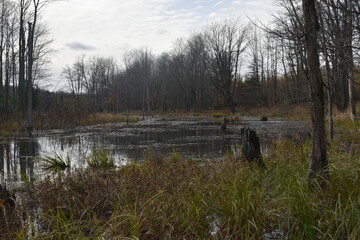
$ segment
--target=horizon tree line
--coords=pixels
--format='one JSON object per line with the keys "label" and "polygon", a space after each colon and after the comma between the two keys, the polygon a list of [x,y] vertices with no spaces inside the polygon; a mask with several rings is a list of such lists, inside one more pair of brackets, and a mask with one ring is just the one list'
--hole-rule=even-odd
{"label": "horizon tree line", "polygon": [[[69,90],[74,97],[75,101],[79,101],[79,95],[92,95],[96,100],[96,111],[117,111],[140,110],[144,113],[148,113],[152,110],[180,110],[193,111],[203,109],[215,109],[227,107],[234,113],[237,106],[243,107],[262,106],[275,106],[281,104],[308,103],[310,98],[308,91],[309,83],[307,79],[308,69],[306,61],[301,2],[297,0],[280,0],[284,12],[277,16],[270,27],[259,24],[243,24],[237,19],[232,18],[209,24],[186,38],[178,38],[170,51],[155,55],[147,48],[130,50],[123,55],[123,65],[119,64],[112,58],[80,56],[71,66],[65,66],[62,77],[68,82]],[[358,16],[353,15],[352,35],[340,38],[347,39],[346,46],[351,43],[351,47],[337,46],[331,42],[329,36],[335,26],[322,27],[319,42],[322,73],[327,82],[326,87],[330,112],[334,102],[339,111],[345,111],[350,105],[352,118],[356,117],[354,87],[358,74],[359,58],[353,57],[359,55],[359,46]],[[327,11],[331,8],[341,8],[322,2],[318,6],[321,16],[334,13]],[[93,88],[87,87],[90,81]]]}
{"label": "horizon tree line", "polygon": [[[122,64],[118,64],[113,57],[93,57],[79,56],[73,64],[64,67],[62,76],[66,81],[76,108],[91,111],[115,112],[134,110],[139,110],[148,115],[153,109],[163,111],[213,109],[227,107],[233,112],[239,107],[272,106],[282,104],[305,103],[309,101],[307,74],[303,16],[300,0],[278,0],[281,10],[267,26],[259,22],[246,24],[235,18],[230,18],[208,24],[186,38],[178,38],[170,51],[155,55],[147,48],[130,50],[122,56]],[[46,26],[37,20],[40,11],[49,1],[31,0],[20,0],[16,2],[8,0],[1,0],[0,51],[0,97],[1,113],[17,113],[24,117],[28,103],[40,101],[37,97],[32,101],[28,101],[31,92],[39,91],[36,82],[47,77],[46,66],[50,53],[48,33]],[[321,68],[326,82],[328,112],[333,112],[333,104],[342,112],[350,106],[352,118],[355,119],[356,113],[354,105],[357,71],[359,64],[359,2],[351,0],[335,1],[335,0],[317,2],[316,8],[319,13],[320,35],[319,39]],[[29,87],[33,78],[35,82],[35,87]],[[85,107],[87,101],[91,104]]]}

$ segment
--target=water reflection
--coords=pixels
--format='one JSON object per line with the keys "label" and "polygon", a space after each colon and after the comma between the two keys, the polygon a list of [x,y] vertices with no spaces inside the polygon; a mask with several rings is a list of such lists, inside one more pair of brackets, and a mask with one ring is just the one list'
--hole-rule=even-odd
{"label": "water reflection", "polygon": [[33,139],[25,138],[17,138],[0,142],[0,185],[19,185],[23,179],[31,180],[44,175],[38,162],[34,161],[34,157],[54,156],[54,152],[64,157],[70,156],[72,168],[81,168],[86,167],[85,156],[89,155],[94,149],[106,149],[114,159],[116,165],[122,165],[131,160],[141,161],[145,150],[149,148],[164,155],[168,155],[175,150],[184,156],[195,158],[215,158],[223,156],[227,152],[239,152],[240,130],[243,126],[255,129],[258,133],[263,143],[268,139],[273,139],[279,136],[290,135],[307,135],[309,131],[309,124],[300,122],[287,122],[275,119],[267,122],[261,122],[255,118],[243,117],[239,123],[228,126],[226,131],[220,130],[220,125],[211,118],[194,119],[190,118],[178,119],[163,119],[157,118],[145,120],[138,123],[128,124],[123,123],[99,125],[68,130],[55,130],[38,132]]}
{"label": "water reflection", "polygon": [[34,157],[38,155],[39,145],[37,139],[27,139],[22,141],[11,141],[0,143],[0,184],[7,187],[12,188],[19,185],[22,181],[26,180],[33,181],[35,176],[34,171]]}

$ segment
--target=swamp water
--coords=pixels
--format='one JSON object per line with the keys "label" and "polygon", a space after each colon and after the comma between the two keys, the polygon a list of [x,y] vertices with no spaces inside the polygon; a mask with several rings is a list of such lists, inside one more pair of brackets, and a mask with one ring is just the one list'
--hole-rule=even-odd
{"label": "swamp water", "polygon": [[157,152],[167,156],[174,151],[183,156],[198,159],[205,158],[212,159],[221,157],[228,152],[237,153],[240,149],[241,138],[240,133],[241,128],[246,127],[256,130],[263,148],[272,140],[279,138],[299,138],[303,139],[309,136],[310,126],[309,122],[289,121],[272,118],[265,122],[253,117],[242,117],[234,123],[229,123],[225,131],[220,129],[221,118],[203,117],[159,117],[155,116],[135,123],[120,123],[104,124],[77,128],[69,130],[52,130],[35,132],[32,138],[19,137],[8,139],[0,139],[0,184],[10,189],[20,185],[23,181],[34,180],[47,175],[43,171],[41,163],[35,159],[47,156],[52,156],[56,153],[64,157],[69,156],[72,168],[82,168],[87,166],[85,156],[91,154],[94,149],[102,149],[107,150],[117,166],[125,164],[132,160],[137,161],[143,161],[144,151],[150,148]]}

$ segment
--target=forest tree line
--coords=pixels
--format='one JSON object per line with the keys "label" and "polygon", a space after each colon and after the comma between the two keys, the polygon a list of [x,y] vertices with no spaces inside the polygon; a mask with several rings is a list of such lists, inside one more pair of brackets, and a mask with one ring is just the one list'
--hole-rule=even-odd
{"label": "forest tree line", "polygon": [[41,12],[44,8],[52,0],[20,0],[16,1],[8,0],[1,0],[0,3],[0,117],[7,117],[15,113],[19,116],[19,119],[27,119],[27,129],[31,135],[32,127],[33,103],[37,99],[33,97],[38,81],[47,77],[48,73],[46,69],[47,64],[51,55],[50,42],[48,35],[48,30],[45,24],[40,21]]}
{"label": "forest tree line", "polygon": [[[170,51],[155,55],[147,48],[129,50],[122,56],[120,65],[114,58],[101,56],[89,57],[81,55],[72,63],[64,67],[61,77],[68,85],[68,93],[51,93],[37,90],[36,83],[47,77],[46,64],[50,55],[49,41],[46,26],[39,23],[33,32],[33,53],[29,53],[31,36],[31,23],[36,15],[36,4],[47,2],[21,0],[16,2],[8,0],[1,0],[0,51],[1,60],[0,81],[0,103],[1,113],[23,113],[28,103],[29,92],[38,93],[31,102],[38,103],[39,110],[56,110],[60,108],[70,108],[76,111],[88,111],[115,112],[135,110],[142,110],[145,114],[157,109],[162,111],[214,109],[227,107],[234,112],[237,107],[270,106],[285,104],[307,103],[309,99],[308,68],[306,61],[303,14],[300,0],[283,0],[275,1],[279,7],[271,23],[265,24],[256,20],[244,21],[235,18],[209,23],[188,37],[175,40]],[[353,117],[356,116],[355,105],[356,80],[360,63],[360,2],[353,0],[326,0],[317,2],[317,7],[320,36],[318,43],[320,51],[322,74],[326,84],[326,91],[329,110],[335,105],[342,112],[350,107]],[[29,88],[29,82],[35,79],[35,86]],[[29,55],[33,55],[33,64],[29,64]]]}

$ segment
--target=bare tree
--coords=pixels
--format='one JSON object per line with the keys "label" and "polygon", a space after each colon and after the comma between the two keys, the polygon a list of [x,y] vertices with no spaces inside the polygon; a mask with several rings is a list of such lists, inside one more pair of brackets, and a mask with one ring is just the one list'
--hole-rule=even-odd
{"label": "bare tree", "polygon": [[181,99],[177,99],[177,109],[179,106],[179,100],[183,100],[185,104],[186,109],[189,110],[192,101],[191,98],[191,87],[193,83],[191,81],[188,77],[188,68],[189,68],[187,56],[187,48],[185,39],[181,38],[176,40],[171,53],[171,62],[170,67],[172,75],[176,81],[178,87],[179,87],[178,96],[177,98],[181,97]]}
{"label": "bare tree", "polygon": [[349,0],[326,0],[328,1],[319,2],[318,8],[321,12],[322,26],[323,26],[322,33],[326,39],[322,41],[323,47],[324,60],[328,59],[329,65],[329,76],[331,79],[329,86],[336,105],[340,111],[345,111],[349,106],[351,118],[354,121],[356,117],[356,112],[354,94],[353,88],[355,67],[354,62],[354,53],[359,46],[359,38],[357,37],[359,33],[356,26],[358,22],[360,12],[357,11],[357,1]]}
{"label": "bare tree", "polygon": [[[38,21],[39,15],[43,8],[49,3],[55,0],[32,0],[32,6],[31,4],[32,10],[31,18],[29,18],[28,25],[27,54],[27,97],[28,95],[27,102],[27,126],[28,132],[31,137],[32,133],[33,125],[32,119],[33,105],[33,85],[34,77],[33,73],[34,73],[33,69],[35,57],[34,53],[36,52],[35,45],[36,40],[35,39],[36,33],[38,26]],[[24,33],[21,31],[22,35]]]}
{"label": "bare tree", "polygon": [[207,26],[204,31],[204,39],[207,53],[205,56],[206,65],[211,75],[212,82],[215,87],[223,97],[228,107],[230,107],[231,111],[235,112],[235,108],[236,104],[234,100],[234,92],[233,90],[237,85],[240,62],[240,57],[246,48],[247,32],[247,27],[240,24],[238,20],[233,19],[229,19],[222,22],[213,23]]}
{"label": "bare tree", "polygon": [[26,97],[26,88],[25,77],[26,55],[26,34],[25,30],[26,26],[25,25],[27,12],[30,5],[30,0],[20,0],[19,7],[20,11],[19,22],[19,54],[18,58],[19,62],[19,108],[21,113],[24,109],[25,107]]}
{"label": "bare tree", "polygon": [[80,56],[73,65],[72,67],[68,66],[65,67],[62,72],[62,75],[66,80],[68,84],[68,87],[77,105],[78,108],[80,104],[80,96],[83,91],[83,87],[85,83],[86,79],[85,70],[85,61],[84,63],[85,56]]}
{"label": "bare tree", "polygon": [[326,144],[324,116],[324,84],[322,78],[320,67],[319,54],[318,37],[320,28],[315,4],[315,0],[304,0],[302,1],[304,16],[305,44],[306,47],[308,71],[308,77],[310,85],[311,105],[312,133],[312,148],[311,153],[309,174],[308,176],[310,180],[317,179],[324,187],[330,178],[329,174]]}
{"label": "bare tree", "polygon": [[4,108],[6,113],[9,113],[10,95],[10,85],[11,79],[13,72],[13,68],[11,57],[12,59],[12,53],[13,47],[15,43],[15,33],[17,25],[16,22],[17,20],[15,15],[14,15],[16,8],[14,3],[10,1],[2,1],[1,22],[1,40],[2,44],[0,44],[0,52],[5,53],[5,57],[4,60],[2,55],[1,58],[1,69],[0,73],[4,75],[1,77],[0,92],[0,97],[2,94],[2,80],[5,76],[5,93],[3,97],[4,98],[0,98],[0,104],[2,99],[4,102]]}

